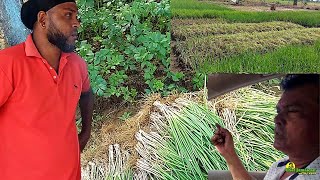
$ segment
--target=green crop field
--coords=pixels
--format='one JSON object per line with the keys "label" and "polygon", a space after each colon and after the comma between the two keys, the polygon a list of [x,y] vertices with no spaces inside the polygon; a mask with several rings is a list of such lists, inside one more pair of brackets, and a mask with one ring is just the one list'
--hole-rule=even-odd
{"label": "green crop field", "polygon": [[189,9],[190,11],[197,10],[222,10],[220,11],[228,10],[228,11],[232,9],[226,7],[217,5],[209,2],[207,3],[198,2],[197,0],[171,0],[171,5],[170,3],[171,9],[174,13],[177,9]]}
{"label": "green crop field", "polygon": [[208,2],[204,2],[196,0],[171,0],[171,6],[172,16],[180,18],[221,18],[225,19],[230,22],[256,22],[279,21],[286,21],[296,23],[308,27],[320,27],[320,12],[314,11],[287,11],[265,12],[258,12],[250,11],[252,12],[243,11],[239,11],[212,3]]}
{"label": "green crop field", "polygon": [[243,11],[231,9],[224,5],[219,5],[213,1],[181,0],[172,0],[171,7],[173,18],[171,31],[173,40],[175,41],[173,51],[180,60],[191,67],[195,70],[206,73],[223,72],[245,72],[249,73],[284,72],[320,72],[319,57],[319,53],[315,50],[319,47],[320,33],[320,11],[278,11],[274,12],[268,11]]}
{"label": "green crop field", "polygon": [[[262,73],[275,73],[273,72],[282,73],[309,72],[310,73],[315,72],[319,73],[320,51],[320,43],[319,40],[316,44],[307,46],[301,45],[295,45],[287,46],[265,54],[251,52],[234,57],[221,59],[218,65],[214,66],[207,62],[203,64],[199,67],[200,71],[210,74],[212,72],[224,72],[237,73],[249,72]],[[314,66],[309,65],[314,63]]]}

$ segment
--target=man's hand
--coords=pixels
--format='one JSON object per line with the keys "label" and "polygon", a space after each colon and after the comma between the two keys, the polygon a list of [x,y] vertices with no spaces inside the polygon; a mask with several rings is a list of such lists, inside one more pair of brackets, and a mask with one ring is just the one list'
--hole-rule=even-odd
{"label": "man's hand", "polygon": [[235,152],[233,139],[231,134],[228,130],[223,128],[218,124],[216,124],[217,128],[216,132],[215,133],[211,139],[212,144],[215,145],[216,148],[219,152],[225,159],[229,168],[230,172],[232,175],[233,179],[240,180],[249,180],[253,179],[246,170],[243,165],[241,161]]}
{"label": "man's hand", "polygon": [[82,121],[81,120],[82,126],[81,133],[78,135],[80,148],[81,152],[83,152],[82,151],[86,145],[90,137],[91,130],[91,126],[93,111],[93,101],[94,101],[93,97],[93,93],[91,87],[90,90],[87,92],[86,93],[82,93],[79,101],[80,109],[81,113]]}
{"label": "man's hand", "polygon": [[231,134],[228,130],[223,128],[218,124],[216,124],[217,128],[216,132],[215,133],[211,139],[212,144],[215,145],[216,148],[219,152],[224,158],[228,158],[231,156],[237,155],[236,154],[234,148],[234,144],[233,139]]}
{"label": "man's hand", "polygon": [[90,133],[86,132],[85,133],[81,132],[82,133],[78,134],[79,144],[80,148],[80,152],[82,152],[86,145],[90,137]]}

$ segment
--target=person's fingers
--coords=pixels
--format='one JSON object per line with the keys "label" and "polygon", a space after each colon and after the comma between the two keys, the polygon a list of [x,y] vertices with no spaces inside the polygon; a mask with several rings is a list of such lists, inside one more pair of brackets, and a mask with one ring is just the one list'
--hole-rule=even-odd
{"label": "person's fingers", "polygon": [[215,124],[217,128],[216,132],[217,131],[219,133],[221,133],[221,131],[223,128],[217,123]]}
{"label": "person's fingers", "polygon": [[229,146],[233,146],[233,138],[231,134],[228,130],[226,130],[222,132],[224,137],[225,137],[224,140],[225,140],[225,144],[228,146],[231,145]]}
{"label": "person's fingers", "polygon": [[217,128],[214,135],[213,135],[211,139],[211,143],[216,146],[219,145],[232,145],[229,143],[233,143],[233,141],[231,133],[226,129],[222,127],[217,123],[215,124]]}
{"label": "person's fingers", "polygon": [[213,145],[216,145],[217,139],[219,139],[219,135],[214,135],[213,137],[212,135],[211,142]]}
{"label": "person's fingers", "polygon": [[213,136],[212,135],[211,142],[212,144],[216,146],[217,145],[223,143],[224,141],[222,136],[218,134],[217,134]]}
{"label": "person's fingers", "polygon": [[218,136],[222,138],[221,143],[228,143],[233,141],[231,133],[226,129],[222,127],[218,124],[216,122],[216,126],[218,130],[218,134],[216,131],[216,134],[220,135]]}
{"label": "person's fingers", "polygon": [[218,123],[215,124],[217,128],[218,129],[222,128],[221,127]]}
{"label": "person's fingers", "polygon": [[224,142],[223,138],[218,138],[220,139],[217,139],[218,144],[219,143],[223,143]]}
{"label": "person's fingers", "polygon": [[226,129],[222,127],[217,123],[216,124],[216,125],[218,133],[222,135],[225,135],[230,132]]}
{"label": "person's fingers", "polygon": [[212,141],[215,143],[222,143],[223,141],[223,137],[219,136],[220,137],[215,137]]}
{"label": "person's fingers", "polygon": [[225,128],[225,131],[223,131],[224,135],[228,138],[231,138],[232,137],[231,133],[227,130]]}
{"label": "person's fingers", "polygon": [[228,133],[228,130],[222,127],[221,126],[219,130],[221,134],[222,132],[224,135],[227,131]]}
{"label": "person's fingers", "polygon": [[216,143],[216,140],[214,139],[214,135],[211,139],[210,143],[211,141],[211,145],[212,143],[215,147]]}

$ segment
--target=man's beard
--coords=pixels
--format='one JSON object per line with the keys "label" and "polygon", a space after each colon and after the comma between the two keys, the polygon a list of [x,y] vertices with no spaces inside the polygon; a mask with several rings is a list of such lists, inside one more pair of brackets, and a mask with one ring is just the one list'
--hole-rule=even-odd
{"label": "man's beard", "polygon": [[69,53],[74,51],[75,47],[75,45],[73,44],[69,44],[67,43],[68,39],[62,32],[57,29],[55,25],[54,25],[51,20],[49,27],[49,30],[47,36],[49,42],[59,48],[62,52]]}

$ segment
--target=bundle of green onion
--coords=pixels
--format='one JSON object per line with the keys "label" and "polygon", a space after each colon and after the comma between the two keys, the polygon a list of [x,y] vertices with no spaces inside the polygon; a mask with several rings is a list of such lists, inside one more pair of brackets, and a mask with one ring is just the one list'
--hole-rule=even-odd
{"label": "bundle of green onion", "polygon": [[163,179],[184,179],[188,180],[201,179],[207,179],[206,176],[208,170],[217,169],[227,169],[226,164],[221,156],[215,152],[215,147],[210,143],[210,139],[213,134],[213,131],[215,123],[223,124],[222,120],[216,115],[212,113],[204,106],[188,101],[178,99],[176,107],[168,106],[155,101],[154,105],[160,109],[161,113],[155,113],[151,115],[152,125],[156,132],[148,133],[141,131],[136,136],[139,141],[137,149],[142,158],[139,160],[137,165],[139,169],[145,170],[155,177]]}
{"label": "bundle of green onion", "polygon": [[217,123],[228,129],[233,134],[236,151],[246,168],[251,171],[260,170],[267,170],[271,163],[282,157],[282,154],[278,152],[272,147],[274,126],[273,121],[275,105],[277,98],[251,88],[247,88],[240,92],[241,96],[236,98],[238,104],[235,110],[229,109],[222,109],[222,115],[225,120],[222,120],[216,113],[211,111],[207,106],[191,101],[184,99],[177,99],[175,104],[167,105],[156,102],[153,104],[160,110],[151,114],[150,118],[152,123],[152,132],[148,133],[141,130],[135,135],[139,142],[136,148],[141,157],[137,163],[137,170],[148,173],[148,179],[183,179],[187,180],[202,179],[207,179],[207,172],[210,170],[228,170],[225,159],[216,151],[215,147],[211,144],[210,140],[215,130],[215,124]]}

